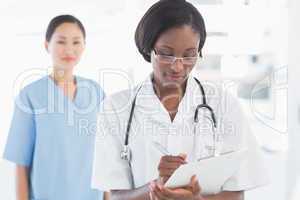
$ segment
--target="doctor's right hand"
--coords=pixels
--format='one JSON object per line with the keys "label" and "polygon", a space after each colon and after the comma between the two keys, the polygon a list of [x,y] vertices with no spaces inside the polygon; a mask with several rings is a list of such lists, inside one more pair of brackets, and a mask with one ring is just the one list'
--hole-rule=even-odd
{"label": "doctor's right hand", "polygon": [[161,157],[160,162],[158,166],[159,175],[159,179],[162,183],[163,184],[167,182],[167,181],[177,168],[179,168],[180,165],[188,163],[186,161],[186,154],[180,154],[177,156],[173,156],[169,155],[163,156]]}
{"label": "doctor's right hand", "polygon": [[201,194],[202,189],[195,175],[193,175],[190,182],[187,186],[183,187],[175,188],[171,189],[166,187],[160,183],[156,181],[154,181],[150,182],[149,187],[150,191],[149,195],[151,200],[200,200],[204,200],[203,196]]}

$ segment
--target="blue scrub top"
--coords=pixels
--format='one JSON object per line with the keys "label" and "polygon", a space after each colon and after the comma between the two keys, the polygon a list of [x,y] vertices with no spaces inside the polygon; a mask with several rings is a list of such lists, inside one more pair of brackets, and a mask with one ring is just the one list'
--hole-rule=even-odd
{"label": "blue scrub top", "polygon": [[57,86],[49,76],[45,76],[39,80],[35,81],[24,88],[16,99],[14,113],[4,154],[4,158],[17,164],[29,167],[30,171],[30,195],[32,200],[99,200],[103,198],[103,193],[92,189],[91,188],[92,163],[94,150],[94,142],[96,131],[96,116],[100,103],[104,97],[104,93],[100,86],[95,82],[91,80],[76,76],[77,88],[75,96],[73,100],[63,94],[63,90]]}

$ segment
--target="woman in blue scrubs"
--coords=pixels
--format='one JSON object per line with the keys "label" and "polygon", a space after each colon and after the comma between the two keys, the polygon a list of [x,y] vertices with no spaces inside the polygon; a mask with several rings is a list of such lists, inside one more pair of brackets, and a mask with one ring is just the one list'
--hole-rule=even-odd
{"label": "woman in blue scrubs", "polygon": [[54,18],[47,27],[45,45],[47,52],[51,55],[53,69],[51,74],[44,77],[26,86],[20,93],[16,99],[14,113],[4,154],[4,158],[15,163],[16,163],[17,191],[17,199],[21,200],[95,200],[99,200],[103,198],[103,193],[95,190],[91,190],[90,183],[92,168],[92,163],[96,123],[96,115],[100,102],[104,97],[104,92],[96,82],[73,74],[74,68],[80,59],[85,47],[85,30],[81,22],[73,16],[69,15],[62,15]]}

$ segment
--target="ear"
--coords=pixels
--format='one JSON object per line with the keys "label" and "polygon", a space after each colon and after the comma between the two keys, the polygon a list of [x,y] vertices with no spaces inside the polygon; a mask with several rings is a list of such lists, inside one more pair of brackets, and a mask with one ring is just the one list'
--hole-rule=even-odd
{"label": "ear", "polygon": [[48,50],[49,44],[49,42],[45,41],[44,44],[44,46],[47,52],[49,53],[49,48]]}

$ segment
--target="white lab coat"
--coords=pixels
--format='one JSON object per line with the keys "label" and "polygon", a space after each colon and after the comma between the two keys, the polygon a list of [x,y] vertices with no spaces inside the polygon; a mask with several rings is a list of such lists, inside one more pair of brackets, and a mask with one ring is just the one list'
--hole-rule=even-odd
{"label": "white lab coat", "polygon": [[[131,168],[126,161],[120,159],[120,153],[123,147],[128,119],[133,99],[137,91],[138,86],[132,90],[127,90],[114,94],[103,101],[102,108],[98,118],[98,129],[95,144],[94,162],[92,180],[92,187],[101,190],[115,190],[136,188],[146,184],[158,177],[158,164],[162,155],[161,152],[154,148],[153,141],[160,143],[163,146],[172,154],[187,153],[189,162],[198,158],[207,156],[209,153],[205,146],[212,143],[211,129],[199,126],[194,123],[194,113],[197,105],[202,103],[202,94],[196,82],[191,76],[189,77],[185,94],[179,105],[178,111],[172,123],[168,113],[155,94],[153,88],[150,75],[142,85],[137,95],[136,105],[132,122],[129,139],[129,145],[132,153]],[[222,133],[222,152],[227,152],[232,150],[247,149],[245,157],[237,172],[224,183],[215,186],[214,188],[202,188],[203,192],[207,194],[217,193],[221,191],[239,191],[252,189],[267,183],[267,179],[264,167],[256,140],[254,136],[251,132],[248,124],[237,101],[229,93],[225,93],[221,90],[209,84],[201,83],[204,87],[208,104],[213,108],[216,115],[219,127],[217,132]],[[203,116],[203,111],[198,114]],[[193,131],[196,126],[196,132]]]}

